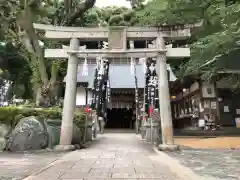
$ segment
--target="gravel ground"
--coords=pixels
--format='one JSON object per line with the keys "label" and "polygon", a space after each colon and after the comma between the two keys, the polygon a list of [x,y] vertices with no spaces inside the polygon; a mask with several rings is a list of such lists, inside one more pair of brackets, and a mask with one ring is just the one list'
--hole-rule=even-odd
{"label": "gravel ground", "polygon": [[186,166],[193,170],[197,175],[203,176],[207,178],[213,178],[217,180],[240,180],[240,167],[239,169],[240,161],[240,149],[236,150],[206,149],[196,149],[182,148],[180,152],[172,152],[166,153],[170,156],[174,158],[179,161],[182,165]]}

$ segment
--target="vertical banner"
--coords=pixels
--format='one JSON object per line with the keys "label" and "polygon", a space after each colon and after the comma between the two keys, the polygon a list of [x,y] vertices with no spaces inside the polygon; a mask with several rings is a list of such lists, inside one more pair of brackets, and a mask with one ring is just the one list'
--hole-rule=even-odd
{"label": "vertical banner", "polygon": [[156,71],[156,61],[155,61],[150,58],[149,57],[147,64],[146,80],[147,90],[147,99],[146,97],[147,103],[146,101],[147,105],[146,111],[150,116],[150,109],[151,107],[151,111],[155,108],[156,104],[156,100],[158,99],[157,94],[158,96],[157,89],[158,79]]}

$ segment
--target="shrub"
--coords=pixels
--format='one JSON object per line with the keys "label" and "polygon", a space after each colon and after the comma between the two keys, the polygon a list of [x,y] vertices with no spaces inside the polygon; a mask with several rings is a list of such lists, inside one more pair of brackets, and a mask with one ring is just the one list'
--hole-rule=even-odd
{"label": "shrub", "polygon": [[[18,123],[20,119],[26,117],[31,116],[35,116],[42,119],[49,119],[58,121],[62,119],[62,109],[58,108],[35,108],[21,107],[11,106],[9,107],[0,107],[0,122],[6,124],[10,125],[13,127]],[[85,123],[86,117],[87,119],[87,114],[85,113],[75,113],[74,118],[74,124],[79,127],[83,127]]]}

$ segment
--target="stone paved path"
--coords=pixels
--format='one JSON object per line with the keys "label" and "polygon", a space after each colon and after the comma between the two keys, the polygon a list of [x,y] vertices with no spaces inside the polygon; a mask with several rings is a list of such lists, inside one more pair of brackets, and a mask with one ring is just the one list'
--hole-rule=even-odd
{"label": "stone paved path", "polygon": [[[143,142],[132,133],[108,133],[99,137],[89,148],[82,150],[71,152],[60,158],[56,161],[38,172],[27,178],[24,180],[55,180],[59,179],[64,180],[100,180],[119,179],[135,180],[139,179],[144,180],[148,180],[152,179],[159,180],[181,180],[162,162],[158,160],[159,156],[150,146]],[[187,176],[184,180],[190,180]]]}
{"label": "stone paved path", "polygon": [[12,153],[0,152],[0,180],[19,180],[24,178],[28,176],[39,169],[45,166],[59,158],[62,154],[58,154],[50,152],[32,153]]}
{"label": "stone paved path", "polygon": [[217,180],[240,180],[240,169],[238,168],[240,164],[240,149],[238,150],[225,150],[213,149],[215,150],[207,149],[182,149],[181,152],[176,152],[166,153],[170,156],[176,159],[183,165],[188,167],[194,171],[196,173],[200,175],[205,179],[209,177],[215,178]]}

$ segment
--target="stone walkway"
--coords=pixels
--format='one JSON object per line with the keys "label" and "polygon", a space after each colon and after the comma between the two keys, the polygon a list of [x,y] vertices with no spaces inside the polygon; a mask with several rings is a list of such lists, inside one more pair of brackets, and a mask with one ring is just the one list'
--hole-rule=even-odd
{"label": "stone walkway", "polygon": [[[139,179],[144,180],[156,179],[154,180],[179,180],[181,179],[168,168],[164,163],[164,159],[161,160],[159,156],[151,147],[151,146],[142,141],[133,133],[108,133],[103,135],[99,135],[99,137],[89,148],[68,153],[54,162],[25,179],[26,180],[96,180],[94,179],[100,180],[119,179],[135,180]],[[183,180],[190,180],[191,178],[187,177]]]}
{"label": "stone walkway", "polygon": [[43,152],[35,153],[37,152],[31,153],[12,153],[0,152],[0,180],[19,180],[24,178],[35,172],[39,169],[58,159],[62,154],[60,154],[49,152]]}

